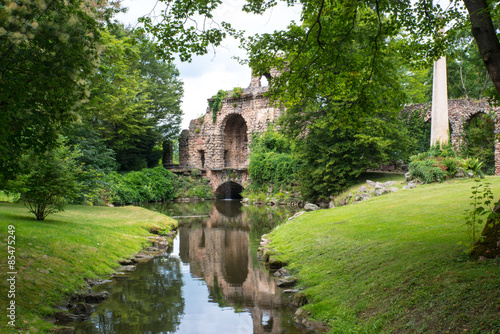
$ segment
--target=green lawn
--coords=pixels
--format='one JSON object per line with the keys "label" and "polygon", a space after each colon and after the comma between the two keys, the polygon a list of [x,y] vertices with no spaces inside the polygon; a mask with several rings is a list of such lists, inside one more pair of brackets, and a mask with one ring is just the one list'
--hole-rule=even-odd
{"label": "green lawn", "polygon": [[[365,202],[327,210],[321,210],[303,215],[277,228],[269,236],[272,240],[271,246],[279,252],[279,257],[289,263],[288,268],[296,275],[310,303],[304,307],[311,312],[314,319],[323,321],[329,325],[332,333],[500,333],[500,260],[491,260],[481,263],[471,260],[464,252],[466,248],[461,242],[467,242],[468,236],[463,212],[469,205],[473,180],[446,183],[420,186],[412,190],[405,190],[371,199]],[[489,177],[495,197],[500,199],[500,178]]]}
{"label": "green lawn", "polygon": [[[41,333],[52,326],[42,319],[53,313],[56,306],[61,304],[66,296],[86,285],[83,278],[106,278],[119,266],[118,260],[135,254],[146,245],[150,226],[168,226],[177,222],[167,216],[137,207],[115,207],[68,206],[65,212],[49,215],[44,222],[37,222],[22,204],[0,203],[0,241],[1,255],[0,268],[3,275],[0,284],[0,304],[4,314],[0,326],[0,333],[15,333],[28,331],[32,333]],[[5,273],[10,271],[7,265],[7,248],[9,225],[15,226],[15,250],[17,278],[15,286],[16,290],[16,324],[19,328],[15,331],[7,325],[6,306],[10,301],[7,293],[9,288]]]}

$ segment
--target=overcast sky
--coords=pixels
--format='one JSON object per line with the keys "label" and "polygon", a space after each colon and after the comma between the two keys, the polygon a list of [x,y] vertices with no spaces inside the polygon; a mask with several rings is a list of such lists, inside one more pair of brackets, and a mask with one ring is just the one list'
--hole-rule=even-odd
{"label": "overcast sky", "polygon": [[[184,96],[182,106],[184,114],[182,124],[182,129],[188,128],[190,120],[205,114],[207,107],[207,99],[216,94],[219,89],[229,90],[235,87],[241,87],[246,88],[250,84],[251,72],[247,66],[241,65],[231,57],[237,56],[244,57],[244,51],[238,48],[237,42],[231,39],[223,42],[223,46],[216,49],[216,54],[212,53],[204,56],[195,56],[191,63],[175,62],[180,72],[181,79],[184,83]],[[301,11],[297,8],[290,8],[280,5],[260,16],[241,13],[241,8],[244,1],[240,0],[223,0],[223,4],[215,14],[215,20],[230,22],[235,29],[247,31],[249,35],[283,29],[294,19],[298,23]],[[150,14],[159,15],[161,10],[161,3],[157,5],[157,0],[123,0],[122,6],[129,9],[127,13],[118,15],[117,19],[127,25],[136,26],[138,17]]]}

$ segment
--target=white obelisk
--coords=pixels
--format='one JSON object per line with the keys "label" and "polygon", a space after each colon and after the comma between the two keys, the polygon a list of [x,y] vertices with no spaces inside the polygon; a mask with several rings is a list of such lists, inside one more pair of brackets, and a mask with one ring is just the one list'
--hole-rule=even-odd
{"label": "white obelisk", "polygon": [[447,80],[446,57],[443,56],[434,63],[433,74],[433,94],[432,99],[431,122],[431,146],[438,144],[442,146],[449,143],[449,138],[448,104],[447,84]]}

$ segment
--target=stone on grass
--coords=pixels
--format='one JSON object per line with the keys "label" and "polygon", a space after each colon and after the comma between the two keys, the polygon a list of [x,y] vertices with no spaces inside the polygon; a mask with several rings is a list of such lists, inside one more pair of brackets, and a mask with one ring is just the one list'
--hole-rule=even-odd
{"label": "stone on grass", "polygon": [[358,192],[366,193],[368,192],[368,188],[365,186],[361,186],[358,190]]}
{"label": "stone on grass", "polygon": [[290,300],[289,301],[289,305],[290,305],[297,308],[306,305],[308,302],[305,293],[301,292],[298,292],[291,296]]}
{"label": "stone on grass", "polygon": [[371,195],[370,195],[366,193],[358,193],[360,194],[356,194],[355,197],[354,201],[355,203],[367,200],[371,198]]}
{"label": "stone on grass", "polygon": [[275,277],[287,277],[291,276],[287,269],[283,268],[281,268],[277,270],[274,274]]}
{"label": "stone on grass", "polygon": [[316,205],[312,203],[307,203],[306,205],[305,203],[304,210],[307,211],[314,211],[319,210],[319,206]]}
{"label": "stone on grass", "polygon": [[297,282],[297,279],[293,277],[284,277],[286,278],[282,278],[278,279],[276,285],[281,288],[287,288],[295,286]]}

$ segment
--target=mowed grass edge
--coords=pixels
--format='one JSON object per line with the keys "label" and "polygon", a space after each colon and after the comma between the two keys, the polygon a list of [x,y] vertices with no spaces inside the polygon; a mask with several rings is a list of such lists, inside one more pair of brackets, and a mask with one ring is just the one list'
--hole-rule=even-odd
{"label": "mowed grass edge", "polygon": [[[146,209],[131,206],[110,208],[106,207],[76,206],[68,206],[64,212],[50,215],[42,222],[37,222],[22,204],[0,203],[0,240],[1,256],[0,267],[2,274],[0,285],[0,303],[1,307],[0,322],[0,333],[16,333],[20,332],[43,333],[53,326],[44,319],[56,310],[69,295],[85,286],[85,279],[106,278],[119,266],[118,260],[134,255],[148,244],[149,231],[152,226],[169,227],[176,226],[177,222],[169,217]],[[12,298],[8,298],[9,284],[7,280],[7,272],[13,271],[8,268],[8,225],[15,226],[15,270],[17,271],[15,287],[16,317],[16,329],[8,325],[7,308]]]}
{"label": "mowed grass edge", "polygon": [[[374,198],[364,202],[347,206],[307,213],[280,226],[267,236],[272,240],[270,246],[278,252],[278,258],[288,263],[288,267],[299,280],[299,287],[303,289],[310,303],[303,308],[311,312],[312,318],[328,324],[332,333],[500,333],[500,272],[498,260],[474,261],[465,254],[468,233],[465,225],[464,210],[470,207],[471,187],[475,184],[471,179],[446,183],[427,185]],[[496,199],[500,199],[500,178],[488,177]]]}

